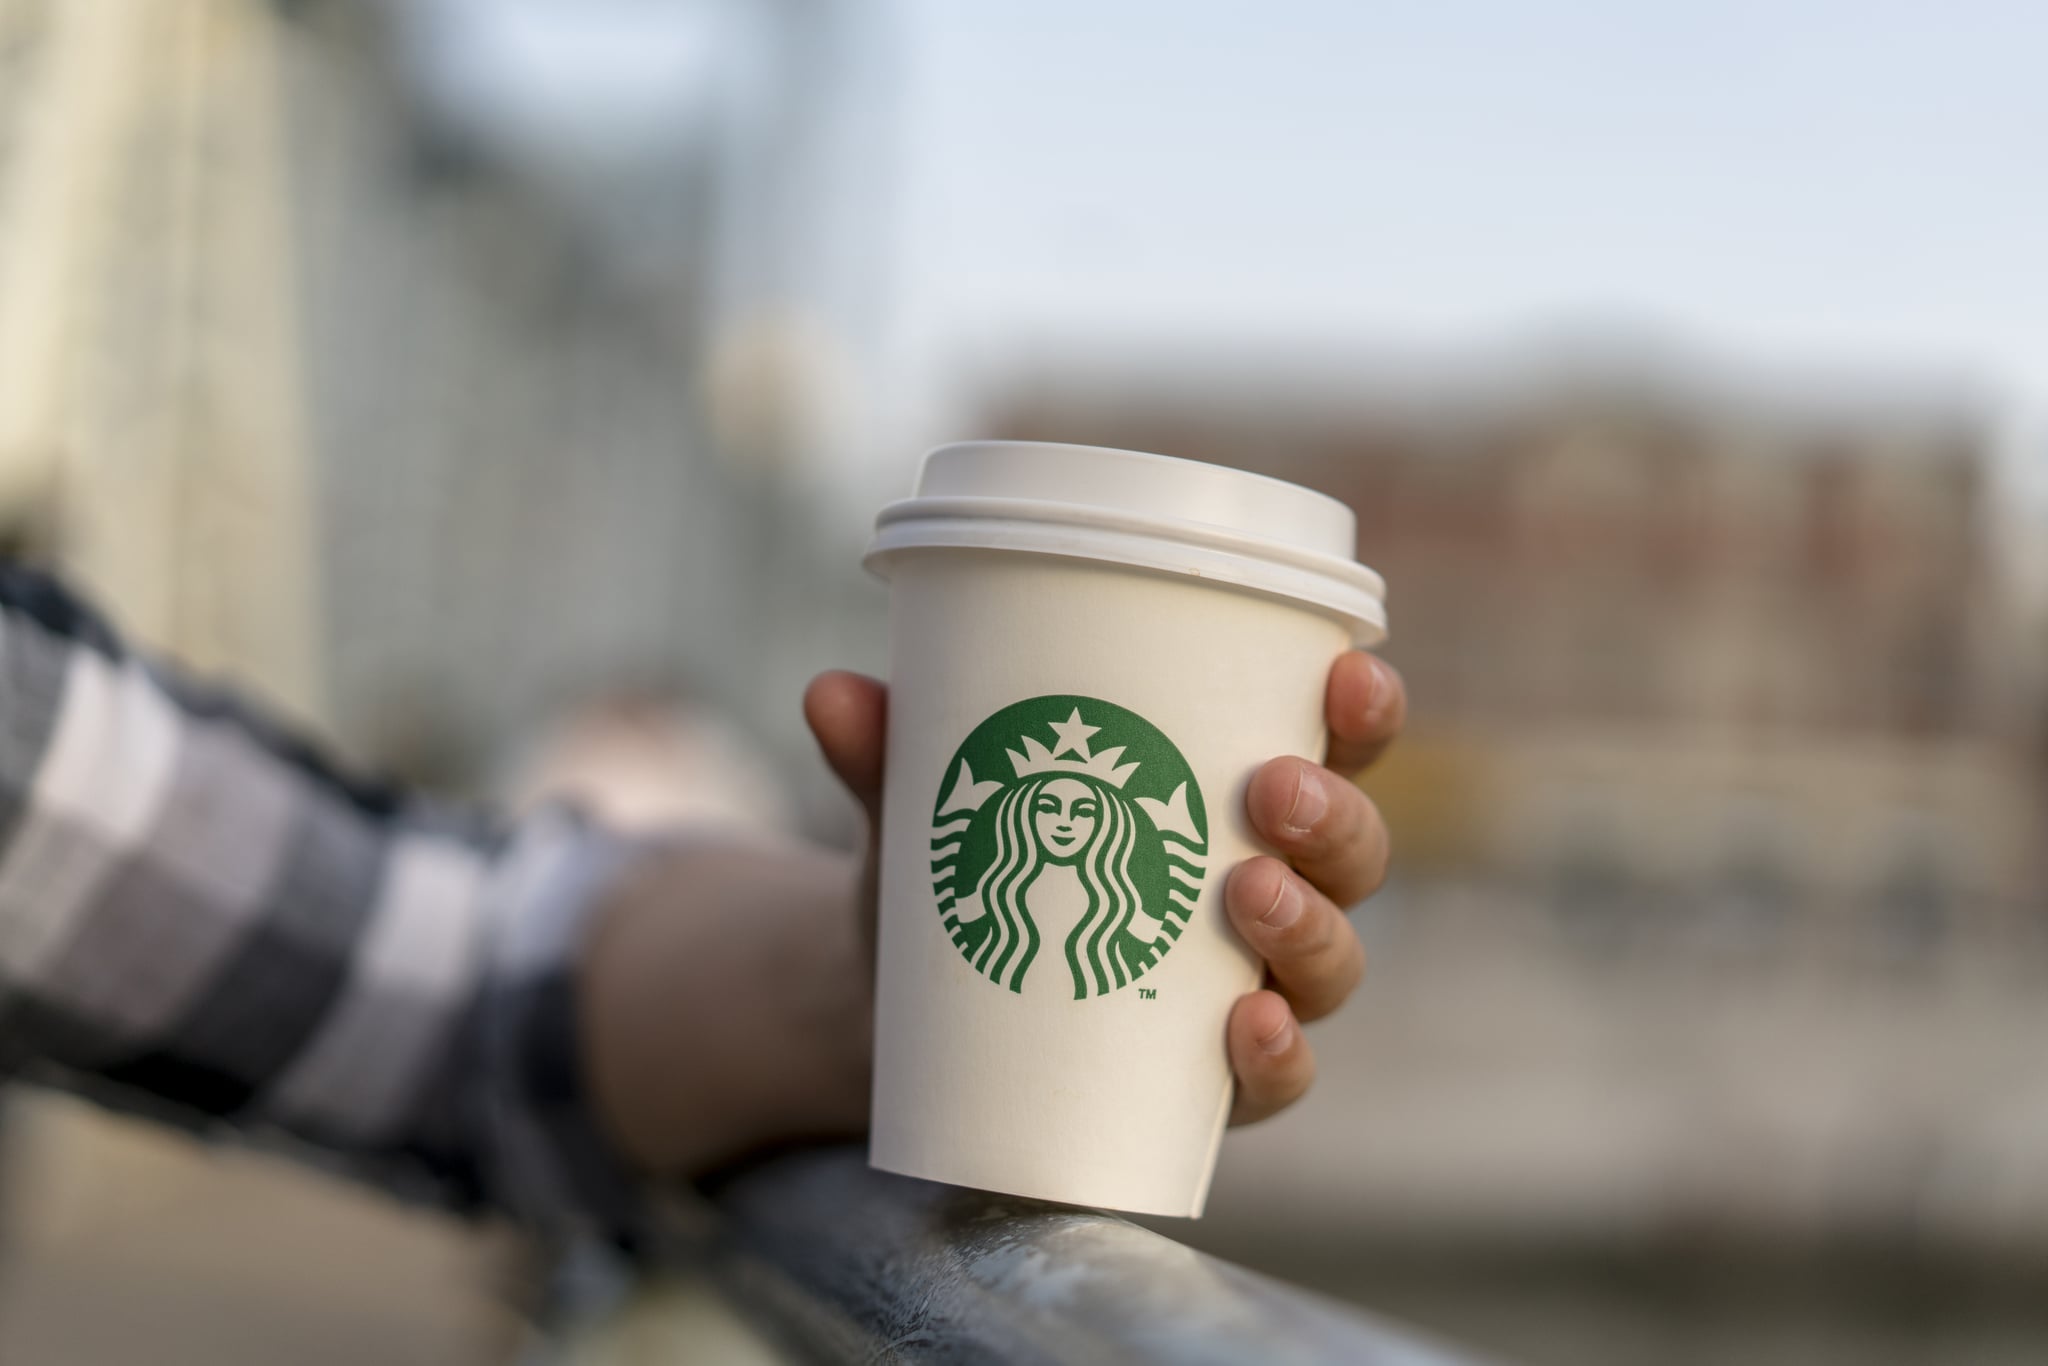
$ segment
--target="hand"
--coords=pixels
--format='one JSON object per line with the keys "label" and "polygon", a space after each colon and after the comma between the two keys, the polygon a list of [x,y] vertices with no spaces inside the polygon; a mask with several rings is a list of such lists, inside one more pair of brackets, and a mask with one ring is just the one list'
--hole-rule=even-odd
{"label": "hand", "polygon": [[[803,844],[700,840],[659,847],[608,895],[578,969],[584,1059],[598,1115],[625,1156],[652,1174],[691,1175],[779,1142],[855,1135],[866,1125],[872,1045],[872,965],[878,823],[886,723],[884,686],[852,673],[827,673],[804,696],[805,715],[828,762],[870,815],[868,851],[859,861]],[[1296,758],[1275,759],[1255,774],[1246,795],[1252,824],[1284,858],[1257,857],[1232,870],[1224,902],[1238,930],[1266,961],[1270,986],[1235,1002],[1226,1034],[1238,1091],[1232,1122],[1252,1122],[1282,1109],[1307,1091],[1315,1066],[1299,1025],[1334,1011],[1361,980],[1364,951],[1341,909],[1377,889],[1388,861],[1386,832],[1374,807],[1344,776],[1370,764],[1400,730],[1406,708],[1401,683],[1389,665],[1353,652],[1333,665],[1325,698],[1332,743],[1324,768]]]}
{"label": "hand", "polygon": [[[1343,909],[1370,897],[1384,879],[1389,857],[1388,835],[1378,811],[1349,778],[1372,764],[1396,737],[1405,719],[1405,692],[1397,672],[1374,656],[1352,651],[1336,660],[1328,679],[1324,709],[1332,739],[1323,767],[1298,758],[1275,758],[1254,775],[1246,795],[1253,828],[1283,857],[1259,856],[1233,870],[1225,886],[1225,906],[1240,935],[1266,960],[1269,986],[1236,1001],[1227,1025],[1227,1044],[1238,1088],[1231,1122],[1251,1123],[1281,1110],[1304,1094],[1314,1078],[1314,1058],[1299,1026],[1336,1010],[1362,979],[1366,954]],[[828,673],[814,680],[805,697],[805,714],[830,766],[868,812],[869,837],[861,900],[864,925],[872,925],[886,717],[886,689],[876,681],[848,673]]]}
{"label": "hand", "polygon": [[1390,861],[1388,832],[1375,806],[1350,779],[1379,758],[1405,722],[1405,691],[1396,670],[1373,656],[1353,652],[1338,659],[1329,676],[1324,706],[1331,739],[1324,767],[1296,758],[1274,759],[1257,771],[1247,789],[1247,809],[1254,828],[1282,857],[1255,857],[1233,869],[1225,888],[1225,906],[1235,928],[1267,963],[1269,986],[1235,1002],[1226,1033],[1238,1090],[1230,1122],[1243,1125],[1266,1118],[1298,1100],[1312,1084],[1316,1063],[1299,1025],[1333,1013],[1362,981],[1366,952],[1345,911],[1378,891]]}

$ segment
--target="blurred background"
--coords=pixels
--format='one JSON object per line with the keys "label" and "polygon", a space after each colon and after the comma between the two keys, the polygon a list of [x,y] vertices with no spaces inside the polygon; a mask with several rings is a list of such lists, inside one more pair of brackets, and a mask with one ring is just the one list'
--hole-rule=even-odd
{"label": "blurred background", "polygon": [[[1163,1228],[1202,1247],[1529,1363],[2034,1363],[2048,1358],[2048,300],[2044,16],[2031,6],[1699,5],[993,0],[0,0],[0,544],[62,562],[139,638],[256,688],[357,758],[446,791],[508,798],[574,786],[627,821],[706,815],[851,839],[853,816],[809,751],[796,698],[819,668],[882,668],[884,591],[856,563],[872,518],[934,442],[976,434],[1118,445],[1243,466],[1317,486],[1358,509],[1361,558],[1385,574],[1413,732],[1366,784],[1395,831],[1396,878],[1359,916],[1376,968],[1355,1005],[1316,1032],[1324,1079],[1308,1104],[1227,1143],[1208,1219]],[[268,1158],[199,1147],[47,1097],[15,1095],[0,1118],[0,1357],[10,1362],[508,1361],[529,1350],[532,1259],[501,1231],[453,1226]]]}

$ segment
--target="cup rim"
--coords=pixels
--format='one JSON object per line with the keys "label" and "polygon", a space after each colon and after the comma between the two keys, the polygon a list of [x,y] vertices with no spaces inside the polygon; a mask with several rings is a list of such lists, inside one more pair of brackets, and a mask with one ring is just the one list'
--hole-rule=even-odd
{"label": "cup rim", "polygon": [[885,508],[863,563],[872,573],[887,580],[894,561],[905,553],[952,550],[1022,553],[1142,570],[1254,594],[1329,614],[1346,624],[1355,645],[1373,646],[1387,639],[1387,622],[1380,576],[1356,562],[1289,547],[1282,555],[1272,543],[1200,523],[1012,498],[908,499]]}

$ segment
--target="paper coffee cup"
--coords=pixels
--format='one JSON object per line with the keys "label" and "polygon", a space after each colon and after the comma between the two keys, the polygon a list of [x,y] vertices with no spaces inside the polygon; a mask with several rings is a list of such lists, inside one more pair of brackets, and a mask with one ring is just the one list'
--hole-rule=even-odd
{"label": "paper coffee cup", "polygon": [[865,563],[890,583],[891,696],[882,838],[872,1165],[917,1177],[1058,1201],[1173,1216],[1200,1214],[1232,1095],[1224,1031],[1231,1003],[1259,983],[1260,965],[1227,922],[1222,886],[1235,864],[1262,851],[1244,816],[1244,788],[1257,767],[1279,754],[1322,755],[1326,674],[1341,652],[1385,637],[1381,581],[1351,559],[1356,520],[1342,503],[1297,486],[1231,469],[1133,452],[1014,441],[946,445],[927,456],[914,497],[884,509]]}

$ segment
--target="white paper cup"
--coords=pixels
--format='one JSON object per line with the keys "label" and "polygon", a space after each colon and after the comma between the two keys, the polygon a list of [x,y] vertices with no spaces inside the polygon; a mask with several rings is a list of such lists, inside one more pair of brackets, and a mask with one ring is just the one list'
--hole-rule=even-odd
{"label": "white paper cup", "polygon": [[1186,1217],[1200,1214],[1231,1097],[1224,1028],[1232,1001],[1258,984],[1259,964],[1227,923],[1221,891],[1232,866],[1260,852],[1243,812],[1244,785],[1260,764],[1280,754],[1321,755],[1326,673],[1342,651],[1384,638],[1383,585],[1351,557],[1356,522],[1345,505],[1295,485],[1220,467],[1131,452],[1033,443],[978,442],[942,447],[927,456],[915,497],[884,509],[865,563],[890,582],[891,691],[881,873],[872,1165],[918,1177],[1077,1204]]}

